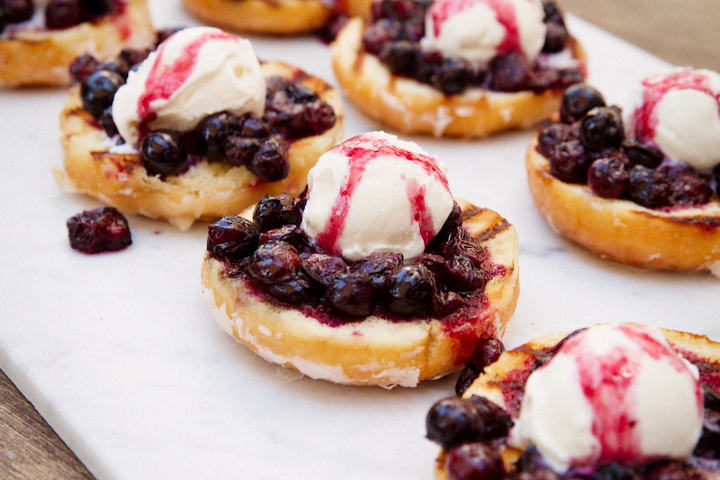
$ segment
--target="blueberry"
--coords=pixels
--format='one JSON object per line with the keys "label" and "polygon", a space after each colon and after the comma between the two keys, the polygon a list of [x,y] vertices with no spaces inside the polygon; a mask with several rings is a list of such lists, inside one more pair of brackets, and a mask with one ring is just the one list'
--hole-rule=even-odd
{"label": "blueberry", "polygon": [[259,149],[261,142],[259,139],[233,135],[228,137],[225,142],[224,153],[225,162],[233,166],[245,166],[251,161]]}
{"label": "blueberry", "polygon": [[572,139],[572,130],[569,125],[562,123],[555,123],[548,126],[541,128],[538,133],[538,143],[536,148],[539,153],[548,158],[552,155],[556,147],[563,142]]}
{"label": "blueberry", "polygon": [[401,76],[411,76],[416,68],[419,44],[408,41],[399,41],[395,42],[389,42],[384,45],[378,55],[381,60],[389,69],[393,74]]}
{"label": "blueberry", "polygon": [[568,183],[576,183],[583,184],[586,182],[590,161],[582,144],[577,140],[571,140],[569,141],[561,142],[555,149],[552,155],[548,158],[551,171],[552,174],[561,181]]}
{"label": "blueberry", "polygon": [[484,337],[480,342],[472,359],[466,365],[456,383],[456,395],[461,396],[474,380],[484,371],[485,367],[495,362],[505,350],[504,344],[498,339],[491,337]]}
{"label": "blueberry", "polygon": [[462,93],[468,88],[471,78],[471,73],[469,65],[464,61],[460,59],[447,59],[442,62],[440,67],[435,73],[433,77],[433,85],[439,90],[446,95],[453,95]]}
{"label": "blueberry", "polygon": [[308,277],[319,285],[326,287],[330,284],[335,276],[339,274],[348,272],[348,266],[340,257],[321,253],[314,253],[302,259],[301,266],[303,271]]}
{"label": "blueberry", "polygon": [[649,208],[658,208],[665,207],[670,205],[670,196],[672,192],[672,185],[663,175],[655,170],[650,169],[636,164],[630,171],[628,198],[639,205]]}
{"label": "blueberry", "polygon": [[622,145],[622,149],[633,166],[634,165],[641,165],[653,169],[657,168],[662,162],[664,158],[663,154],[659,149],[634,141],[625,141]]}
{"label": "blueberry", "polygon": [[301,260],[297,250],[292,246],[284,242],[269,242],[260,245],[250,257],[247,268],[249,276],[255,281],[262,285],[267,286],[278,283],[291,281],[300,268]]}
{"label": "blueberry", "polygon": [[592,108],[599,107],[603,107],[606,105],[605,100],[601,93],[592,86],[583,83],[572,86],[565,90],[561,103],[560,113],[562,122],[569,124],[582,119]]}
{"label": "blueberry", "polygon": [[595,194],[603,198],[614,199],[622,198],[629,186],[629,172],[626,163],[617,158],[611,157],[605,157],[594,161],[591,165],[588,172],[587,183]]}
{"label": "blueberry", "polygon": [[97,67],[99,63],[93,55],[89,54],[84,54],[77,57],[70,65],[70,75],[74,83],[82,83],[94,73],[97,71]]}
{"label": "blueberry", "polygon": [[286,225],[299,225],[302,218],[296,206],[296,202],[290,195],[284,194],[273,196],[265,195],[257,205],[253,214],[253,220],[262,233]]}
{"label": "blueberry", "polygon": [[307,304],[314,298],[315,292],[315,287],[308,278],[301,274],[294,274],[289,280],[275,283],[267,286],[267,291],[274,297],[282,301],[292,304]]}
{"label": "blueberry", "polygon": [[239,134],[239,120],[237,116],[231,112],[223,111],[205,117],[195,128],[195,134],[198,140],[200,154],[205,155],[208,160],[212,162],[219,162],[224,159],[225,147],[225,141],[229,136]]}
{"label": "blueberry", "polygon": [[386,277],[396,268],[403,264],[403,255],[398,253],[384,252],[374,252],[368,256],[353,263],[350,267],[351,272],[365,273],[370,276],[376,289],[380,289],[384,285]]}
{"label": "blueberry", "polygon": [[432,300],[434,296],[436,286],[433,274],[423,264],[409,264],[396,267],[385,279],[384,287],[385,305],[390,312],[404,316],[410,316],[414,315],[421,316],[427,315],[432,309]]}
{"label": "blueberry", "polygon": [[104,207],[93,210],[85,211],[67,220],[68,235],[71,248],[85,253],[92,254],[110,251],[117,251],[125,248],[132,243],[130,231],[127,219],[115,207]]}
{"label": "blueberry", "polygon": [[52,0],[45,6],[45,24],[48,29],[64,29],[72,27],[82,22],[82,11],[79,0]]}
{"label": "blueberry", "polygon": [[253,157],[247,165],[248,170],[262,180],[269,182],[276,182],[286,178],[290,170],[290,166],[287,156],[289,145],[281,138],[277,136],[272,136],[260,144],[259,148]]}
{"label": "blueberry", "polygon": [[600,150],[606,148],[615,148],[620,146],[624,139],[624,129],[621,117],[618,111],[609,107],[595,107],[585,114],[581,121],[580,141],[586,148],[594,150]]}
{"label": "blueberry", "polygon": [[371,278],[368,274],[357,272],[350,272],[348,273],[339,273],[335,275],[327,286],[326,301],[329,307],[337,314],[355,317],[365,317],[373,313],[375,307],[374,298],[374,289]]}
{"label": "blueberry", "polygon": [[89,113],[95,117],[100,116],[107,107],[111,106],[116,92],[125,82],[121,76],[114,72],[105,70],[95,72],[82,83],[80,94],[82,103],[84,107]]}
{"label": "blueberry", "polygon": [[140,154],[141,162],[149,174],[163,177],[176,175],[182,172],[187,166],[187,153],[183,150],[180,133],[172,130],[158,130],[149,132],[142,140],[140,146]]}
{"label": "blueberry", "polygon": [[505,92],[515,92],[527,89],[530,80],[532,68],[529,60],[523,54],[517,53],[508,53],[510,54],[496,56],[490,63],[490,70],[492,75],[490,87],[493,90]]}
{"label": "blueberry", "polygon": [[568,34],[566,27],[562,24],[552,22],[546,24],[547,28],[545,40],[542,51],[546,53],[556,53],[562,51],[564,48],[567,40]]}
{"label": "blueberry", "polygon": [[214,224],[208,226],[207,251],[213,256],[217,258],[229,258],[239,260],[248,256],[255,251],[258,246],[258,240],[260,233],[256,225],[252,222],[242,217],[235,215],[230,215],[223,218]]}
{"label": "blueberry", "polygon": [[672,191],[670,195],[670,200],[673,205],[692,206],[697,206],[705,204],[709,202],[713,195],[713,190],[708,181],[695,175],[685,174],[673,179],[672,186]]}
{"label": "blueberry", "polygon": [[2,13],[1,17],[3,18],[6,24],[16,24],[30,20],[34,14],[35,8],[34,4],[32,0],[2,0],[0,3],[0,10]]}
{"label": "blueberry", "polygon": [[455,480],[502,480],[505,476],[505,470],[501,455],[498,449],[482,443],[476,442],[463,444],[449,451],[445,461],[445,469],[450,479]]}

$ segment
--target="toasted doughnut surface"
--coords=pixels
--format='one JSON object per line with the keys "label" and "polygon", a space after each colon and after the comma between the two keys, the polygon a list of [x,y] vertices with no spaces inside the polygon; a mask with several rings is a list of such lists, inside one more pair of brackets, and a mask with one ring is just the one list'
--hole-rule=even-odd
{"label": "toasted doughnut surface", "polygon": [[551,175],[549,160],[536,150],[537,133],[528,145],[526,164],[529,186],[534,202],[542,215],[558,232],[603,258],[638,267],[675,270],[708,270],[720,275],[720,203],[715,198],[708,204],[695,208],[676,208],[668,210],[655,210],[646,208],[627,200],[609,200],[596,196],[587,185],[567,184]]}
{"label": "toasted doughnut surface", "polygon": [[[528,91],[513,93],[495,92],[478,88],[472,88],[459,95],[446,95],[434,88],[411,79],[396,76],[373,55],[364,52],[362,45],[364,26],[362,19],[355,18],[350,20],[331,46],[331,53],[334,70],[340,86],[353,103],[366,114],[402,132],[431,134],[435,136],[484,137],[502,130],[519,127],[528,128],[558,111],[563,91],[550,89],[538,94]],[[574,57],[584,61],[584,54],[578,43],[572,40]]]}
{"label": "toasted doughnut surface", "polygon": [[287,35],[313,31],[325,24],[333,11],[320,0],[183,0],[184,4],[198,17],[216,26],[250,32]]}
{"label": "toasted doughnut surface", "polygon": [[127,0],[123,12],[107,14],[94,22],[84,22],[73,27],[60,30],[38,30],[18,31],[11,38],[0,40],[0,87],[15,87],[25,85],[67,86],[71,83],[69,67],[75,58],[83,54],[88,53],[101,60],[117,55],[124,48],[149,48],[154,44],[155,34],[149,16],[145,0]]}
{"label": "toasted doughnut surface", "polygon": [[[295,369],[308,376],[343,384],[393,386],[416,386],[420,380],[437,378],[461,367],[472,355],[481,337],[501,335],[514,312],[519,292],[518,275],[518,244],[515,229],[496,213],[490,210],[477,208],[466,202],[458,201],[464,212],[464,225],[488,252],[494,263],[505,267],[505,274],[495,276],[486,287],[487,305],[480,309],[474,317],[465,320],[452,318],[441,320],[430,318],[399,322],[392,322],[376,316],[335,327],[328,326],[296,309],[269,303],[253,293],[254,286],[241,277],[228,278],[224,275],[225,265],[206,254],[202,267],[202,281],[209,309],[221,328],[267,360]],[[250,217],[252,209],[242,214]]]}
{"label": "toasted doughnut surface", "polygon": [[[484,371],[470,386],[463,395],[463,399],[475,395],[485,397],[506,410],[516,420],[518,416],[525,382],[535,366],[535,352],[553,348],[571,332],[556,332],[535,339],[512,350],[504,352],[496,362],[486,367]],[[668,329],[660,329],[672,347],[690,361],[716,364],[720,363],[720,343],[713,342],[704,336]],[[523,452],[513,447],[505,447],[501,452],[507,471],[511,473],[514,469],[514,464]],[[450,480],[444,467],[447,452],[442,449],[434,465],[435,480]],[[521,397],[507,396],[502,387],[511,383]],[[704,479],[720,479],[717,472],[704,471]],[[512,404],[508,404],[507,399],[511,399]]]}
{"label": "toasted doughnut surface", "polygon": [[303,138],[292,142],[289,151],[290,173],[284,180],[272,183],[261,181],[244,167],[235,167],[222,163],[199,162],[183,174],[162,179],[158,176],[148,174],[140,164],[139,154],[109,153],[109,139],[87,111],[83,109],[79,96],[79,86],[71,90],[60,117],[61,141],[65,151],[65,172],[56,175],[59,184],[69,183],[78,190],[98,199],[127,213],[138,214],[166,220],[182,230],[189,228],[196,219],[216,219],[224,215],[240,211],[257,202],[266,194],[290,193],[297,196],[305,187],[308,170],[314,165],[320,155],[333,146],[342,138],[344,127],[343,107],[339,92],[317,77],[310,76],[295,67],[279,62],[264,62],[261,67],[265,76],[281,75],[289,80],[296,80],[316,91],[320,97],[333,107],[336,117],[336,124],[321,135]]}

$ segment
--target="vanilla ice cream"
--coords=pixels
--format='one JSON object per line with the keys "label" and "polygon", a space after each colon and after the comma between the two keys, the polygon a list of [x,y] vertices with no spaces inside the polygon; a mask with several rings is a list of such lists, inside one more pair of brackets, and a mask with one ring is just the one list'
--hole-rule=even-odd
{"label": "vanilla ice cream", "polygon": [[708,171],[720,163],[720,73],[708,70],[694,70],[690,68],[680,68],[668,74],[654,75],[643,80],[640,85],[631,95],[623,110],[623,119],[628,138],[635,137],[642,142],[653,143],[669,158],[685,162],[700,171]]}
{"label": "vanilla ice cream", "polygon": [[321,156],[308,175],[308,196],[301,226],[310,238],[324,248],[353,262],[375,252],[389,252],[402,253],[407,261],[419,256],[440,230],[452,211],[454,201],[449,189],[444,165],[412,142],[403,141],[383,132],[372,132],[356,136],[336,146]]}
{"label": "vanilla ice cream", "polygon": [[541,0],[435,0],[426,14],[426,27],[425,36],[421,41],[422,48],[430,50],[438,50],[449,57],[459,57],[477,66],[484,66],[494,57],[499,54],[514,52],[524,53],[531,61],[538,57],[545,42],[546,26],[543,21],[544,12]]}
{"label": "vanilla ice cream", "polygon": [[569,339],[552,360],[532,373],[527,381],[518,423],[512,435],[514,442],[521,446],[534,444],[552,468],[562,473],[570,466],[593,466],[603,462],[639,463],[662,458],[684,459],[691,454],[701,434],[703,422],[703,394],[698,379],[698,369],[675,353],[659,329],[624,324],[596,326]]}
{"label": "vanilla ice cream", "polygon": [[258,59],[249,41],[211,27],[196,27],[182,30],[169,37],[141,64],[138,70],[130,73],[126,83],[116,93],[112,107],[113,118],[120,134],[129,145],[136,145],[146,131],[165,128],[183,131],[192,130],[205,116],[222,111],[228,111],[238,114],[250,113],[257,117],[263,115],[266,95],[266,83],[261,71]]}

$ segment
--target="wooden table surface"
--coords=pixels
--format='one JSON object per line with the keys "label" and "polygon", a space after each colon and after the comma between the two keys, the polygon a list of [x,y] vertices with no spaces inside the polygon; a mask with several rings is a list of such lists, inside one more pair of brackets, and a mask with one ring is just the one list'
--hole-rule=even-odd
{"label": "wooden table surface", "polygon": [[[720,0],[556,0],[562,8],[676,65],[711,69],[720,72]],[[0,370],[0,479],[90,479],[94,478],[4,374]]]}

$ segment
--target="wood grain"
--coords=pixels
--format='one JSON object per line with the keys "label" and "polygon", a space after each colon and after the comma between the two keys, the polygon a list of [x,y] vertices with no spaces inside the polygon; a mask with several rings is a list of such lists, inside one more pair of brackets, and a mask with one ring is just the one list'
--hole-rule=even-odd
{"label": "wood grain", "polygon": [[[716,0],[556,0],[562,8],[606,30],[667,61],[680,66],[688,65],[697,68],[707,68],[720,71],[720,42],[717,38],[720,28],[720,10]],[[0,370],[0,479],[92,479],[93,477],[4,374]]]}

